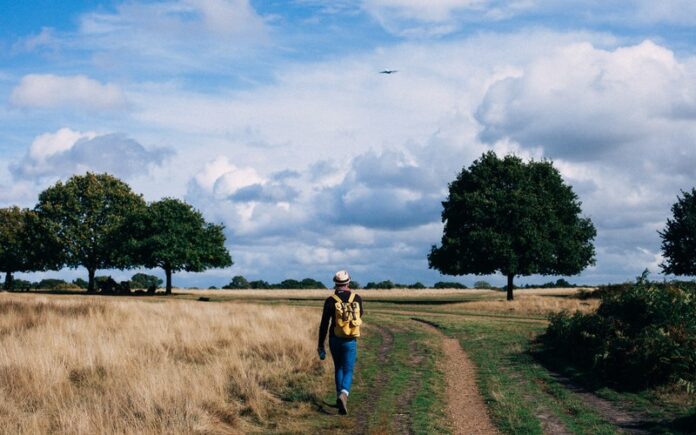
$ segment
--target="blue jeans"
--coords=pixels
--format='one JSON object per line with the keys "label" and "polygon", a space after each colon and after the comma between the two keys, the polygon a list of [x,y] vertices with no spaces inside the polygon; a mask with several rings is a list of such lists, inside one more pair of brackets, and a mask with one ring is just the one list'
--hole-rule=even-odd
{"label": "blue jeans", "polygon": [[337,396],[344,390],[349,393],[352,384],[353,372],[357,354],[357,339],[347,339],[333,336],[329,336],[329,343],[330,351],[334,362],[335,372],[335,380]]}

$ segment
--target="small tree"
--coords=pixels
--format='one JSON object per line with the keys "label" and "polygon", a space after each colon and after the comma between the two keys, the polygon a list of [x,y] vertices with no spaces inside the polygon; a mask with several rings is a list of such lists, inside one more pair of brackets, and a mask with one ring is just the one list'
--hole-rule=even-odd
{"label": "small tree", "polygon": [[516,275],[542,274],[573,275],[594,263],[594,248],[592,241],[597,233],[590,219],[581,217],[581,204],[571,187],[564,183],[560,174],[549,161],[533,161],[526,163],[514,155],[499,159],[494,152],[488,152],[461,173],[449,186],[449,197],[443,204],[442,220],[445,225],[440,248],[433,246],[428,258],[430,267],[450,275],[474,274],[483,275],[500,272],[507,276],[507,300],[513,300],[513,280]]}
{"label": "small tree", "polygon": [[124,255],[129,256],[130,263],[142,265],[149,268],[162,267],[166,276],[166,294],[171,294],[172,286],[172,273],[179,271],[200,272],[213,267],[226,267],[233,264],[225,245],[224,226],[206,223],[201,213],[185,202],[176,199],[166,198],[162,200],[151,203],[147,208],[131,215],[124,225],[122,232],[130,236]]}
{"label": "small tree", "polygon": [[250,284],[247,279],[243,276],[239,275],[233,277],[230,283],[222,287],[225,289],[248,289],[250,288]]}
{"label": "small tree", "polygon": [[36,210],[38,214],[52,224],[56,230],[66,265],[72,268],[83,266],[88,270],[88,292],[95,291],[95,274],[98,269],[118,268],[131,266],[121,254],[123,238],[119,231],[124,218],[137,210],[145,207],[145,203],[141,196],[134,193],[126,183],[110,175],[88,173],[83,175],[72,177],[64,184],[60,181],[40,194]]}
{"label": "small tree", "polygon": [[33,211],[16,207],[0,208],[0,272],[5,273],[4,289],[13,290],[13,273],[18,272],[36,271],[60,268],[60,247],[54,233],[48,225]]}
{"label": "small tree", "polygon": [[673,218],[668,219],[664,231],[659,232],[662,239],[662,247],[664,262],[660,265],[663,272],[667,274],[696,276],[696,188],[688,192],[683,192],[671,209]]}
{"label": "small tree", "polygon": [[156,288],[160,287],[163,283],[163,280],[156,276],[142,273],[135,273],[131,278],[131,287],[136,288],[140,288],[147,289],[153,286]]}

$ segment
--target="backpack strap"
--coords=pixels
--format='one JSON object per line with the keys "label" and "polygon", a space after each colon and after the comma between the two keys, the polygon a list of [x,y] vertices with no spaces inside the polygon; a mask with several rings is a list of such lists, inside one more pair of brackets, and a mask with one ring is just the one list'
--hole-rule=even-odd
{"label": "backpack strap", "polygon": [[351,296],[350,294],[348,302],[349,304],[352,303],[354,300],[356,295],[355,293],[351,293]]}
{"label": "backpack strap", "polygon": [[336,294],[332,294],[331,296],[335,301],[339,303],[343,303],[343,302]]}

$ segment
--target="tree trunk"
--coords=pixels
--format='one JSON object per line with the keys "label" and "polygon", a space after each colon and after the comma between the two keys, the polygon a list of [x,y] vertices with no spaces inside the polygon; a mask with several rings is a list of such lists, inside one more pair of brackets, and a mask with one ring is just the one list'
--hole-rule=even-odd
{"label": "tree trunk", "polygon": [[514,298],[513,293],[513,284],[514,274],[507,274],[507,300],[511,302]]}
{"label": "tree trunk", "polygon": [[93,268],[89,267],[88,270],[88,287],[87,291],[88,293],[92,293],[96,291],[95,286],[95,278],[96,268]]}
{"label": "tree trunk", "polygon": [[10,291],[13,289],[13,277],[12,272],[8,271],[6,274],[4,285],[3,289]]}
{"label": "tree trunk", "polygon": [[166,268],[165,266],[166,282],[166,286],[165,295],[171,295],[172,291],[172,273],[171,268]]}

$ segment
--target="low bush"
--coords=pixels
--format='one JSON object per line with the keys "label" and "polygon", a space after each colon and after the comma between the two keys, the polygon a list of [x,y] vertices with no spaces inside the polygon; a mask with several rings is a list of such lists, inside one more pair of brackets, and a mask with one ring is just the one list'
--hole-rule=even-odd
{"label": "low bush", "polygon": [[426,287],[422,282],[418,282],[411,284],[405,284],[395,283],[389,280],[377,282],[370,282],[363,288],[367,290],[372,289],[425,289]]}
{"label": "low bush", "polygon": [[696,285],[689,283],[653,283],[640,278],[636,284],[615,286],[601,290],[601,303],[596,313],[586,314],[564,312],[551,315],[550,324],[541,339],[546,351],[561,357],[578,366],[592,369],[603,379],[620,387],[631,389],[640,388],[673,382],[685,383],[691,385],[696,381]]}
{"label": "low bush", "polygon": [[468,287],[467,286],[461,283],[457,282],[445,282],[439,281],[439,282],[434,283],[433,288],[440,289],[465,289]]}
{"label": "low bush", "polygon": [[487,281],[479,280],[474,283],[474,288],[477,289],[495,289],[495,287],[488,282]]}

